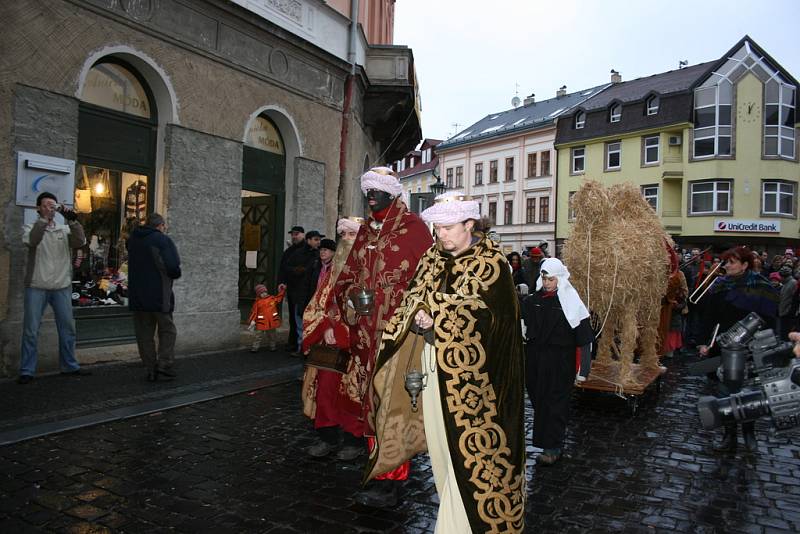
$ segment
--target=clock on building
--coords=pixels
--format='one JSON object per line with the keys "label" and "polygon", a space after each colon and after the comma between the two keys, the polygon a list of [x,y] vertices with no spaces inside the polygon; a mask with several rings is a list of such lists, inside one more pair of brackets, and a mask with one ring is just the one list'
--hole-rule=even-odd
{"label": "clock on building", "polygon": [[745,123],[755,123],[759,121],[761,110],[755,101],[744,101],[739,104],[738,107],[737,119]]}

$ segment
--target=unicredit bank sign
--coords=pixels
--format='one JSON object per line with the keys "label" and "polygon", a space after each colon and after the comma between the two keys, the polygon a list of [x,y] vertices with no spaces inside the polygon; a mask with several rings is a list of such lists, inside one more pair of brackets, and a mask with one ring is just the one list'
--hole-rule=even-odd
{"label": "unicredit bank sign", "polygon": [[715,220],[714,227],[714,232],[737,232],[760,233],[780,233],[780,220]]}

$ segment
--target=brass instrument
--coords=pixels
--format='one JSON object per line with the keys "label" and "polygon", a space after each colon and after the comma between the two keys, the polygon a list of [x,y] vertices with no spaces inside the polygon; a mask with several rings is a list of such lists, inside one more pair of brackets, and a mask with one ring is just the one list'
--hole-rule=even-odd
{"label": "brass instrument", "polygon": [[722,268],[722,263],[716,263],[711,269],[703,280],[692,293],[688,299],[691,304],[696,305],[704,296],[716,280],[718,271]]}

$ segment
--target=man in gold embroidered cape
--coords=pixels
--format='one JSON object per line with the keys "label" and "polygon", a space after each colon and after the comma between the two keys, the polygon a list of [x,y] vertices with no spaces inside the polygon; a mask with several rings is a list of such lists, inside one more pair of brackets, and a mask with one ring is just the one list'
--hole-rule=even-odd
{"label": "man in gold embroidered cape", "polygon": [[[522,532],[524,527],[525,495],[524,394],[524,362],[519,307],[508,262],[493,242],[474,230],[480,216],[476,202],[463,200],[456,192],[437,196],[437,203],[422,214],[423,220],[434,224],[438,242],[425,253],[398,309],[384,331],[373,381],[374,427],[377,443],[368,460],[367,480],[428,448],[440,501],[436,532]],[[413,368],[428,374],[420,410],[414,413],[402,378]],[[421,330],[432,344],[417,334]]]}

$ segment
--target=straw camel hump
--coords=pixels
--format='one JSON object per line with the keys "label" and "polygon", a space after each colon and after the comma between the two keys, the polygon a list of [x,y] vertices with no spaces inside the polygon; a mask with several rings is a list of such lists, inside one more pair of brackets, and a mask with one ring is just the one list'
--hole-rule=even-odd
{"label": "straw camel hump", "polygon": [[[592,313],[592,322],[596,332],[600,332],[597,359],[592,368],[592,378],[612,383],[620,389],[643,387],[661,372],[657,348],[659,344],[658,329],[661,302],[667,287],[670,263],[665,246],[672,246],[672,240],[664,231],[657,216],[637,187],[629,183],[605,187],[597,181],[589,180],[573,195],[572,206],[576,216],[571,234],[564,250],[564,259],[570,270],[572,283]],[[639,357],[639,365],[632,364],[636,353]]]}

